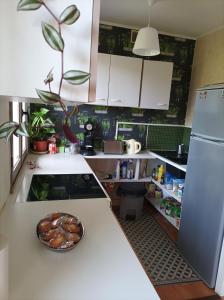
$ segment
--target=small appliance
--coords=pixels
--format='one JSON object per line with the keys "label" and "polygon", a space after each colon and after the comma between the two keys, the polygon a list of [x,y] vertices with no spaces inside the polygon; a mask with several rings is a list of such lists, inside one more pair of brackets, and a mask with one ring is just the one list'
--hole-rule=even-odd
{"label": "small appliance", "polygon": [[94,150],[94,127],[95,129],[94,124],[89,118],[88,120],[84,125],[85,132],[84,133],[84,141],[82,145],[81,144],[80,154],[84,155],[85,156],[92,156],[96,155],[95,151]]}
{"label": "small appliance", "polygon": [[105,140],[107,141],[104,141],[104,153],[109,154],[122,154],[124,153],[125,145],[124,141],[109,140]]}
{"label": "small appliance", "polygon": [[124,140],[125,144],[126,144],[126,148],[127,154],[135,154],[141,151],[141,143],[137,142],[135,139],[131,139],[129,140]]}

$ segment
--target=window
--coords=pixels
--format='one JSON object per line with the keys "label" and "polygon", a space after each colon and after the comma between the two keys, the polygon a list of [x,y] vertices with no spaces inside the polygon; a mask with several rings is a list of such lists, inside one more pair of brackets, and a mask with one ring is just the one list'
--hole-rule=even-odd
{"label": "window", "polygon": [[[11,140],[11,184],[13,184],[22,166],[22,164],[25,158],[28,151],[28,140],[26,137],[16,136],[14,134]],[[11,120],[16,122],[18,123],[22,122],[27,121],[27,114],[23,113],[26,112],[28,107],[26,103],[12,102],[11,105]]]}

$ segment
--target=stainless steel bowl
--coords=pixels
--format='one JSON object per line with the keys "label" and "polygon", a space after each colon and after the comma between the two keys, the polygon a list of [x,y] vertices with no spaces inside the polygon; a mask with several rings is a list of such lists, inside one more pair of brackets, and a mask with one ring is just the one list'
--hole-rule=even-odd
{"label": "stainless steel bowl", "polygon": [[[39,240],[44,246],[51,250],[58,252],[65,252],[70,250],[76,247],[82,239],[84,235],[84,227],[82,223],[80,222],[79,218],[70,214],[61,212],[59,212],[55,213],[49,214],[39,221],[36,227],[36,233]],[[80,238],[80,240],[79,241],[75,243],[75,242],[70,246],[63,248],[61,246],[57,248],[52,247],[49,245],[49,241],[46,241],[42,239],[42,233],[39,232],[39,225],[45,220],[50,220],[53,214],[60,214],[60,216],[58,220],[61,219],[59,222],[61,224],[56,227],[56,228],[60,228],[60,230],[65,231],[61,226],[63,222],[63,218],[68,217],[74,218],[76,220],[76,224],[79,226],[80,230],[80,231],[78,234]],[[52,221],[53,223],[53,220]]]}

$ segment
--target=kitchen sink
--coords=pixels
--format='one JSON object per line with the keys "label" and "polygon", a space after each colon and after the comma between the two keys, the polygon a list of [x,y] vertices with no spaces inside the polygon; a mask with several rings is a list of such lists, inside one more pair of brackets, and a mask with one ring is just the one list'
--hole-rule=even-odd
{"label": "kitchen sink", "polygon": [[176,163],[183,165],[187,165],[188,153],[184,153],[180,155],[178,155],[176,151],[152,151],[155,153]]}

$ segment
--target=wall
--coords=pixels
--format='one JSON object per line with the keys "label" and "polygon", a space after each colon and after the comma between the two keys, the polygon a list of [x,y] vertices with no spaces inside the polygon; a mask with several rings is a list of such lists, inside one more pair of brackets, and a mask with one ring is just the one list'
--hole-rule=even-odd
{"label": "wall", "polygon": [[196,89],[205,85],[219,83],[224,82],[224,28],[211,33],[199,38],[196,43],[192,72],[192,76],[189,95],[188,107],[186,117],[186,125],[191,125],[195,101],[195,91]]}
{"label": "wall", "polygon": [[[8,197],[10,189],[10,146],[4,140],[0,140],[0,211],[3,206],[5,202]],[[0,97],[0,124],[9,120],[9,103],[4,98]]]}

